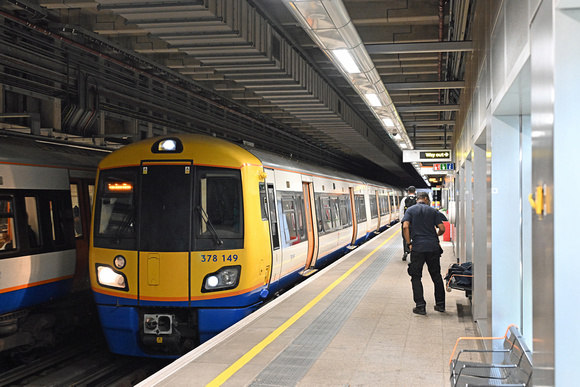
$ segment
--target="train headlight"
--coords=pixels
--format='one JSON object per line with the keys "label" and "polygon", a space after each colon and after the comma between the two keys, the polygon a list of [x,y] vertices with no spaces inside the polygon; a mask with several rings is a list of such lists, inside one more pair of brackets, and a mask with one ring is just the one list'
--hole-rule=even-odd
{"label": "train headlight", "polygon": [[112,267],[103,265],[97,265],[97,278],[98,282],[101,286],[106,287],[112,288],[120,290],[128,291],[128,287],[127,282],[125,275],[114,270]]}
{"label": "train headlight", "polygon": [[202,292],[208,292],[221,290],[232,289],[238,286],[240,278],[241,266],[237,265],[238,266],[232,266],[224,267],[220,269],[216,272],[208,274],[204,279],[202,288]]}
{"label": "train headlight", "polygon": [[159,140],[154,143],[151,149],[152,153],[179,153],[183,152],[183,143],[177,138],[164,138]]}
{"label": "train headlight", "polygon": [[118,269],[122,269],[125,267],[126,263],[126,259],[121,255],[117,255],[114,259],[114,266]]}

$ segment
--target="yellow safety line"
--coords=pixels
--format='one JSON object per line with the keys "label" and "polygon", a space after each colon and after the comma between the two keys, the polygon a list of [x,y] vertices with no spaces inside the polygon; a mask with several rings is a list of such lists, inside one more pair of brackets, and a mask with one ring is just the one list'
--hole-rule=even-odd
{"label": "yellow safety line", "polygon": [[209,383],[205,386],[215,387],[220,386],[228,380],[231,376],[245,365],[254,357],[292,325],[346,278],[378,250],[395,236],[400,234],[395,233],[382,243],[366,256],[330,285],[315,298],[263,340],[249,351]]}

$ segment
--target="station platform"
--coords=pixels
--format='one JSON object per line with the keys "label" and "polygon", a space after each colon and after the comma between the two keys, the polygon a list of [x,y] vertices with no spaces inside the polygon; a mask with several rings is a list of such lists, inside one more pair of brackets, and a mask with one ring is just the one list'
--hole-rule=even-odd
{"label": "station platform", "polygon": [[[434,310],[433,284],[425,267],[423,283],[427,308],[427,316],[412,314],[414,304],[406,260],[402,261],[402,243],[400,225],[396,225],[353,251],[335,263],[269,303],[242,321],[177,360],[142,382],[138,386],[422,386],[449,386],[449,360],[458,337],[465,336],[476,336],[476,326],[472,320],[470,302],[463,291],[454,290],[446,293],[446,313],[440,313]],[[450,263],[455,263],[452,243],[442,242],[444,252],[441,262],[443,277]]]}

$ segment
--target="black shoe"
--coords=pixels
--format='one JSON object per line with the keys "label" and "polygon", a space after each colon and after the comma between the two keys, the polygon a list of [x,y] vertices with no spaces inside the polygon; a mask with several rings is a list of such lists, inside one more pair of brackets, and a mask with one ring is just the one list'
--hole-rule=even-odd
{"label": "black shoe", "polygon": [[409,253],[405,252],[402,258],[402,261],[406,261],[408,254]]}
{"label": "black shoe", "polygon": [[444,313],[445,311],[445,306],[434,305],[434,310],[439,312]]}
{"label": "black shoe", "polygon": [[413,313],[421,315],[426,315],[426,310],[424,305],[422,306],[418,306],[414,308],[413,309]]}

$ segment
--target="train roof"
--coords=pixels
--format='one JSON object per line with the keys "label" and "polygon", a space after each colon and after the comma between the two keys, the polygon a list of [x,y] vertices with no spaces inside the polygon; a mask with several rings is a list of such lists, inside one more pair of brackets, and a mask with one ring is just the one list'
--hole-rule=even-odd
{"label": "train roof", "polygon": [[112,151],[103,148],[93,147],[62,141],[55,140],[47,137],[18,135],[7,133],[0,133],[0,163],[57,167],[71,169],[95,169],[102,158]]}
{"label": "train roof", "polygon": [[[241,147],[231,142],[208,135],[190,134],[178,134],[161,136],[145,139],[123,147],[109,155],[99,164],[99,168],[104,169],[125,166],[139,166],[143,160],[151,159],[160,160],[192,159],[194,164],[219,167],[240,168],[244,165],[251,164],[261,165],[260,161],[254,156]],[[155,151],[159,142],[168,139],[178,139],[184,151],[164,152]]]}
{"label": "train roof", "polygon": [[[382,187],[387,186],[394,189],[398,188],[374,181],[370,181],[354,175],[313,164],[303,162],[249,146],[236,144],[227,140],[201,134],[177,134],[154,137],[125,146],[103,159],[99,166],[102,170],[116,167],[140,165],[142,161],[150,158],[172,160],[187,158],[193,160],[194,164],[212,166],[236,168],[240,168],[244,165],[251,164],[332,178],[337,178],[359,183],[369,184]],[[161,142],[168,139],[178,139],[182,145],[184,151],[161,153],[155,151]]]}

